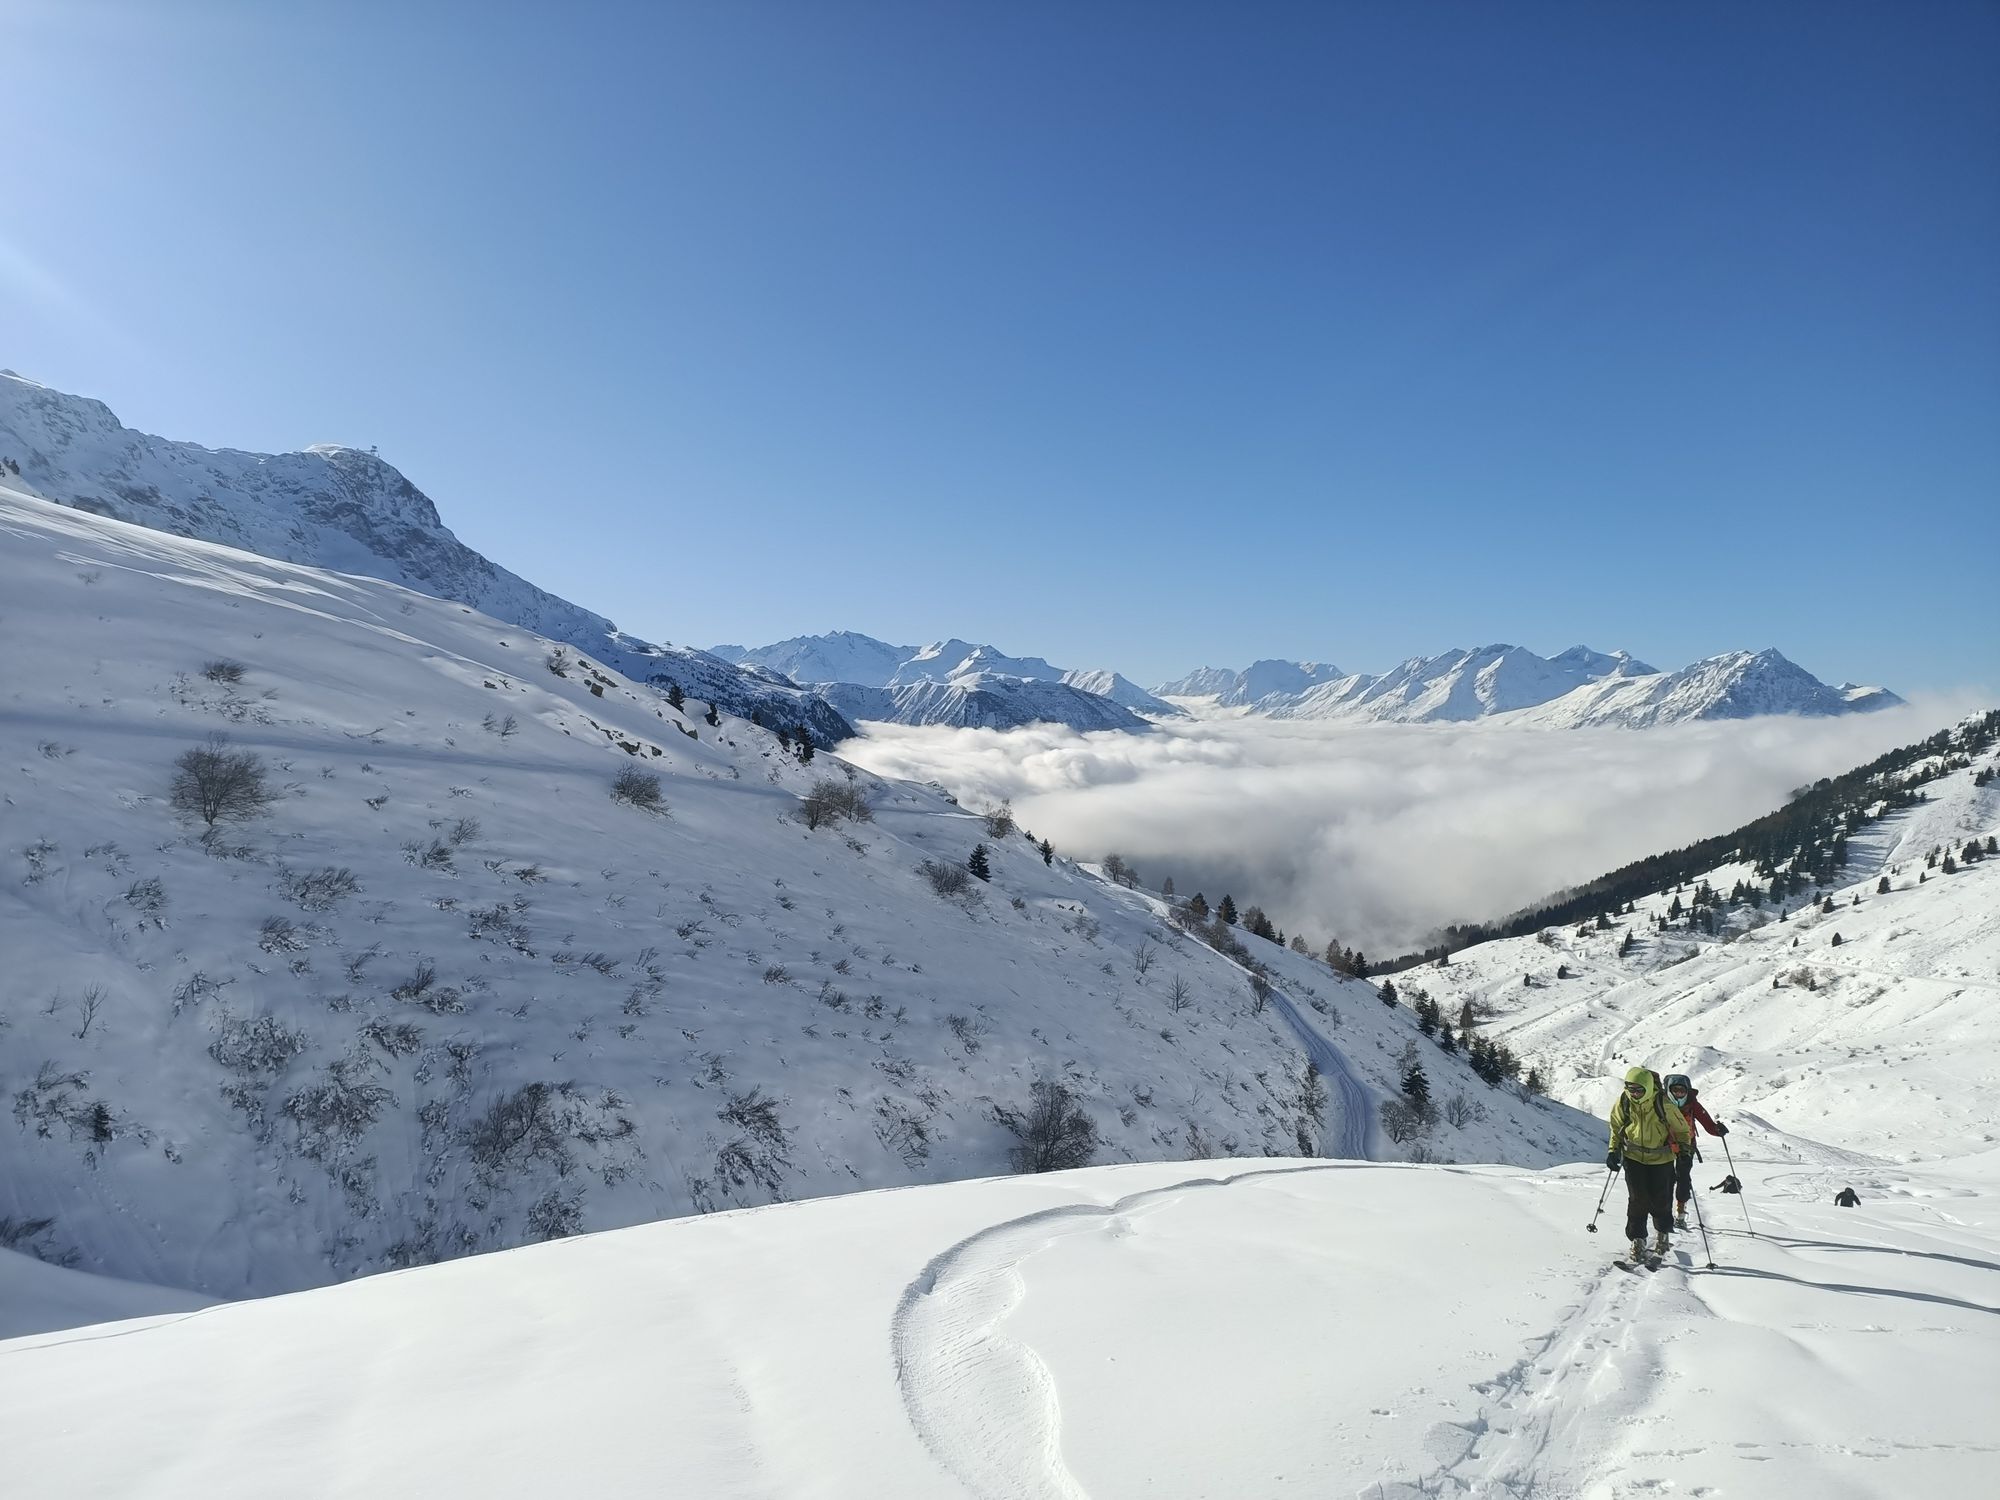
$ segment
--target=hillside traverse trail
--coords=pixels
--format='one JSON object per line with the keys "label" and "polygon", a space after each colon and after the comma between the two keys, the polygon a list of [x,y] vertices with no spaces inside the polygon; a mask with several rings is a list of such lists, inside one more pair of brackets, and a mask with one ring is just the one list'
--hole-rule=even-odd
{"label": "hillside traverse trail", "polygon": [[1269,999],[1300,1039],[1308,1057],[1331,1086],[1339,1102],[1339,1140],[1324,1144],[1323,1154],[1341,1158],[1372,1159],[1374,1155],[1376,1120],[1370,1092],[1355,1074],[1344,1055],[1304,1018],[1284,991],[1274,988]]}

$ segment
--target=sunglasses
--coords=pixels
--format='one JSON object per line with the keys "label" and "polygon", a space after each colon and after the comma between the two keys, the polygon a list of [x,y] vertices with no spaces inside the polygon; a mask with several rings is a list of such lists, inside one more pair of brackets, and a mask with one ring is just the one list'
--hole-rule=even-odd
{"label": "sunglasses", "polygon": [[1625,1092],[1633,1098],[1642,1098],[1646,1092],[1645,1085],[1636,1083],[1628,1083],[1625,1087]]}

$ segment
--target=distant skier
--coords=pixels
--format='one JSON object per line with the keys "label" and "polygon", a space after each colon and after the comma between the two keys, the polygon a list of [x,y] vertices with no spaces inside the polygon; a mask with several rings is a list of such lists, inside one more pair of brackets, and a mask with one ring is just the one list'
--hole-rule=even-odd
{"label": "distant skier", "polygon": [[1859,1200],[1858,1193],[1850,1186],[1843,1189],[1834,1200],[1837,1206],[1848,1208],[1858,1206]]}
{"label": "distant skier", "polygon": [[[1665,1084],[1668,1098],[1680,1110],[1687,1120],[1692,1145],[1695,1125],[1699,1125],[1718,1138],[1727,1134],[1727,1127],[1714,1120],[1699,1102],[1698,1094],[1686,1074],[1666,1075]],[[1675,1224],[1681,1231],[1687,1228],[1687,1208],[1693,1193],[1691,1177],[1693,1163],[1699,1159],[1698,1147],[1677,1155],[1676,1159]]]}
{"label": "distant skier", "polygon": [[1677,1177],[1675,1159],[1692,1146],[1692,1132],[1684,1116],[1665,1096],[1656,1073],[1640,1066],[1628,1070],[1621,1093],[1610,1111],[1607,1168],[1614,1173],[1624,1167],[1628,1192],[1626,1234],[1634,1261],[1646,1255],[1645,1231],[1649,1216],[1658,1232],[1652,1249],[1655,1259],[1670,1247],[1672,1198]]}

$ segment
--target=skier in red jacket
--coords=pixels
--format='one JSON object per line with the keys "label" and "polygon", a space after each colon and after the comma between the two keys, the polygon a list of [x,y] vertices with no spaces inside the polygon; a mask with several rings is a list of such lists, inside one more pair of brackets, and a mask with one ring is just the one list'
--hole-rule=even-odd
{"label": "skier in red jacket", "polygon": [[1699,1153],[1693,1144],[1696,1125],[1705,1128],[1713,1137],[1727,1135],[1727,1127],[1712,1118],[1700,1103],[1687,1074],[1670,1074],[1664,1080],[1668,1097],[1681,1111],[1688,1122],[1690,1131],[1690,1149],[1676,1157],[1675,1219],[1677,1228],[1687,1229],[1686,1216],[1687,1206],[1692,1195],[1692,1167]]}

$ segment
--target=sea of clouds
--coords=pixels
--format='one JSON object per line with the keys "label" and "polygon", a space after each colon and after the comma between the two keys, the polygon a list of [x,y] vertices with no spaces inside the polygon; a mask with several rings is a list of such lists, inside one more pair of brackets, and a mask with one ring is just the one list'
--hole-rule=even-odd
{"label": "sea of clouds", "polygon": [[1632,860],[1730,829],[1782,804],[1792,790],[1942,729],[1969,706],[1935,701],[1867,715],[1825,719],[1769,718],[1635,730],[1546,730],[1482,723],[1462,725],[1334,725],[1238,718],[1162,727],[1148,734],[1081,733],[1053,724],[1006,731],[868,725],[863,737],[840,746],[841,755],[882,775],[938,782],[974,808],[1011,800],[1023,824],[1070,856],[1089,861],[1117,851],[1133,863],[1150,889],[1170,875],[1182,896],[1200,888],[1212,903],[1227,891],[1320,948],[1330,936],[1382,958],[1420,947],[1445,923],[1492,920]]}

